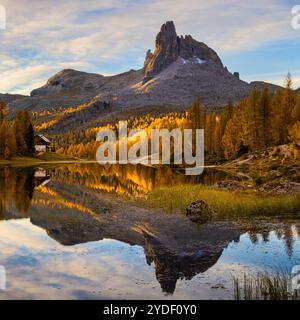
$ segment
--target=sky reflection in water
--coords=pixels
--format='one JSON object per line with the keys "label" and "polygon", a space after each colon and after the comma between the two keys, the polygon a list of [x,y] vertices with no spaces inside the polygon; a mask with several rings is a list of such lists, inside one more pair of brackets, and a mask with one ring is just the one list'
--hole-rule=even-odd
{"label": "sky reflection in water", "polygon": [[[142,298],[157,299],[207,299],[232,298],[232,275],[259,270],[289,270],[296,264],[300,264],[300,252],[299,223],[286,222],[271,226],[265,233],[258,235],[254,232],[240,234],[239,239],[228,237],[216,252],[212,252],[208,261],[200,260],[208,251],[200,246],[193,259],[184,257],[185,252],[179,252],[179,257],[174,258],[174,254],[168,248],[147,236],[135,239],[132,226],[120,236],[114,237],[114,230],[106,234],[106,227],[119,221],[101,221],[101,216],[93,215],[94,206],[89,206],[89,197],[84,193],[76,194],[83,191],[80,186],[70,191],[70,186],[63,188],[63,177],[57,177],[42,187],[31,175],[22,175],[17,172],[11,174],[17,178],[19,187],[17,198],[31,197],[31,191],[27,189],[27,193],[20,195],[20,185],[26,186],[30,182],[34,184],[33,197],[25,207],[15,205],[7,194],[6,204],[2,203],[0,227],[0,264],[6,268],[7,276],[7,289],[0,292],[0,299],[111,299],[138,299]],[[79,223],[86,215],[91,216],[90,221],[83,225]],[[94,224],[99,228],[94,231]],[[111,239],[106,238],[107,234]]]}

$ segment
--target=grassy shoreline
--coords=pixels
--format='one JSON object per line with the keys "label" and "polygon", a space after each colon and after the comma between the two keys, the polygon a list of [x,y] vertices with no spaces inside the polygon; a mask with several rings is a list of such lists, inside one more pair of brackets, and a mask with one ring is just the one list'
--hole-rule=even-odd
{"label": "grassy shoreline", "polygon": [[292,280],[291,275],[285,272],[281,272],[273,274],[265,273],[260,273],[253,275],[244,274],[243,277],[233,277],[234,297],[235,300],[300,300],[300,290],[291,290],[290,285]]}
{"label": "grassy shoreline", "polygon": [[218,217],[233,217],[257,215],[266,215],[295,214],[300,216],[300,195],[291,195],[279,196],[263,194],[253,191],[236,191],[218,190],[210,187],[199,185],[181,185],[179,186],[159,188],[151,192],[148,196],[147,200],[150,206],[154,208],[162,208],[172,212],[180,211],[184,213],[187,207],[193,202],[199,200],[203,200],[214,208]]}
{"label": "grassy shoreline", "polygon": [[83,160],[77,158],[65,156],[61,156],[55,153],[46,153],[41,155],[32,157],[18,156],[14,156],[9,160],[0,160],[0,166],[5,166],[9,165],[14,166],[28,166],[41,164],[48,163],[46,164],[54,163],[52,164],[59,163],[69,163],[81,161]]}

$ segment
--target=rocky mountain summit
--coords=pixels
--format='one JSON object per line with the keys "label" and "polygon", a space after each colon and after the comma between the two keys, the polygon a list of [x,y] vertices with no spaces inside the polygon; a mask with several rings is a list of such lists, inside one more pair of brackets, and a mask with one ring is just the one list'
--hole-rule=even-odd
{"label": "rocky mountain summit", "polygon": [[72,94],[86,96],[95,96],[105,81],[105,77],[101,75],[82,72],[70,69],[65,69],[50,78],[44,86],[31,92],[31,97],[41,97],[54,95],[61,94],[70,95]]}
{"label": "rocky mountain summit", "polygon": [[[200,96],[202,103],[208,108],[216,109],[223,106],[230,100],[234,102],[246,97],[254,86],[260,90],[265,83],[260,82],[248,83],[240,79],[238,72],[229,72],[216,52],[205,44],[197,41],[190,35],[178,36],[173,22],[169,21],[162,25],[161,29],[156,38],[154,51],[147,50],[144,66],[139,70],[133,70],[113,76],[106,76],[78,71],[69,69],[63,70],[49,79],[45,85],[32,91],[30,97],[20,97],[8,100],[11,111],[24,108],[34,111],[57,108],[67,108],[91,102],[91,106],[97,105],[97,111],[101,105],[114,106],[105,113],[111,112],[117,117],[124,114],[150,113],[157,112],[161,113],[185,110],[192,103],[196,96]],[[92,111],[94,122],[106,117],[101,111],[98,116]],[[276,90],[280,87],[270,85],[270,91]]]}
{"label": "rocky mountain summit", "polygon": [[180,57],[184,59],[189,59],[198,58],[200,62],[211,61],[222,66],[222,63],[216,52],[203,43],[198,42],[193,39],[191,35],[178,37],[173,21],[167,21],[162,27],[156,38],[154,55],[149,49],[147,52],[144,67],[145,77],[144,82],[151,79],[177,60]]}

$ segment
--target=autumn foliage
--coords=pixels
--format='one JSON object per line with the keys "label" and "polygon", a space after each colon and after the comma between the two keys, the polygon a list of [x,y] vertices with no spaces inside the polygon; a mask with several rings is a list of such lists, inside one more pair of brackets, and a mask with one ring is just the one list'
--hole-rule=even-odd
{"label": "autumn foliage", "polygon": [[[183,129],[188,128],[205,130],[205,150],[207,158],[216,161],[235,158],[247,152],[290,143],[300,144],[300,92],[293,91],[291,76],[287,75],[285,88],[271,93],[267,85],[261,92],[253,89],[247,98],[241,100],[234,105],[230,101],[221,112],[215,112],[209,111],[201,105],[200,98],[196,98],[189,110],[181,113],[175,112],[158,116],[133,116],[128,119],[128,129],[142,129],[147,130],[165,128],[171,130],[175,128]],[[100,127],[70,132],[52,136],[53,146],[58,153],[71,155],[83,158],[94,159],[99,143],[95,141],[97,132],[106,127]],[[118,123],[106,126],[117,130]]]}
{"label": "autumn foliage", "polygon": [[32,156],[35,152],[34,140],[35,136],[33,123],[32,123],[30,115],[27,111],[20,111],[17,115],[14,121],[7,121],[7,107],[4,102],[0,101],[0,159],[10,159],[14,155]]}

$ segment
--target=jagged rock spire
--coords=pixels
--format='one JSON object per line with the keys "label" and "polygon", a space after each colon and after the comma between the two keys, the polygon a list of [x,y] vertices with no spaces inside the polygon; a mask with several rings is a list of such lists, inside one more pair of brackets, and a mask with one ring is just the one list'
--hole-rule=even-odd
{"label": "jagged rock spire", "polygon": [[183,37],[177,36],[176,29],[173,21],[169,21],[162,25],[161,29],[156,38],[154,54],[148,49],[144,65],[145,81],[149,80],[178,59],[180,57],[188,59],[196,57],[202,60],[215,62],[222,65],[222,63],[216,52],[203,43],[196,41],[190,35]]}
{"label": "jagged rock spire", "polygon": [[149,50],[147,53],[145,63],[145,77],[150,78],[152,77],[161,71],[175,61],[176,61],[179,55],[178,44],[177,39],[177,35],[174,23],[170,21],[162,25],[161,29],[156,38],[154,55]]}

